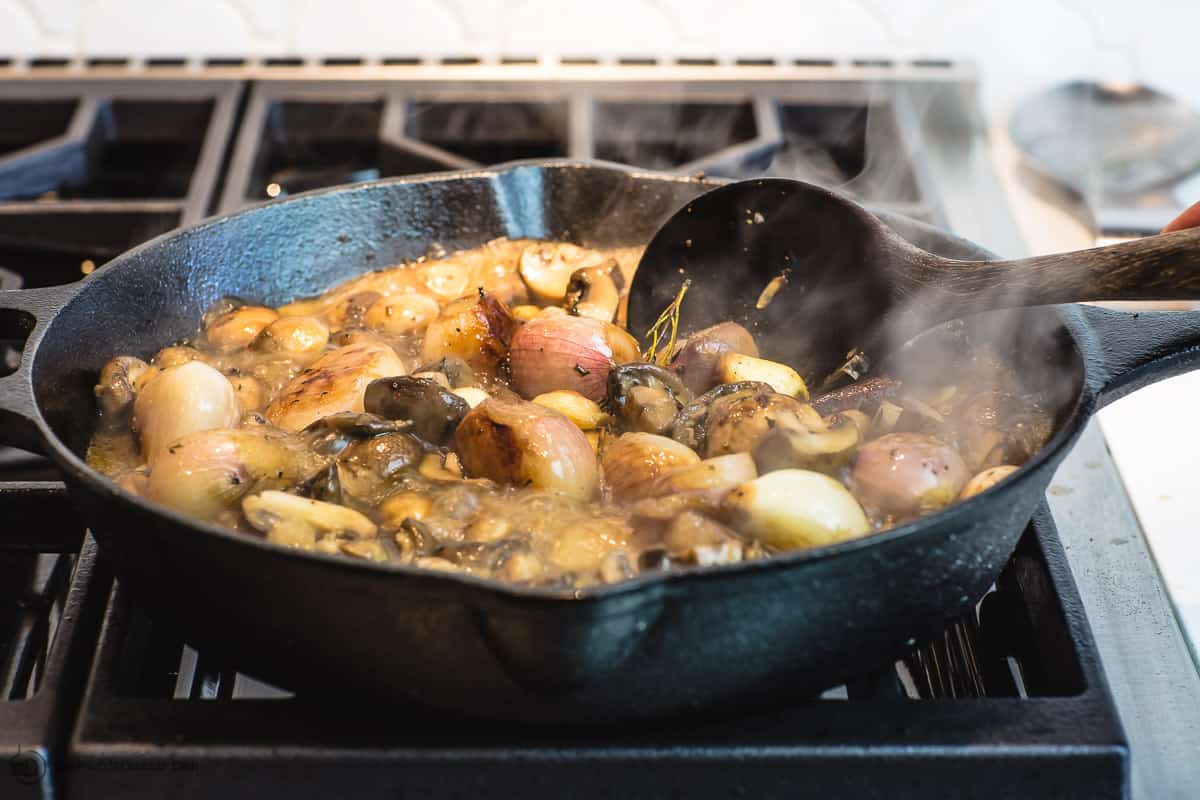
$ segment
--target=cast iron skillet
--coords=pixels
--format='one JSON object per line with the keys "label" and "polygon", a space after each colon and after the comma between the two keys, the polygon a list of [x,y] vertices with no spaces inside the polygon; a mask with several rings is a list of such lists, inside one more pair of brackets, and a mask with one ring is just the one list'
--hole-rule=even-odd
{"label": "cast iron skillet", "polygon": [[[430,242],[465,249],[499,236],[570,240],[596,246],[642,243],[668,214],[713,183],[599,164],[527,161],[488,170],[403,179],[325,191],[255,208],[155,239],[114,260],[78,285],[0,293],[0,317],[17,316],[29,332],[21,368],[0,380],[0,442],[43,450],[61,467],[70,491],[118,575],[145,608],[174,624],[189,642],[230,656],[240,668],[287,688],[377,708],[410,708],[414,703],[479,719],[592,724],[743,705],[754,700],[813,692],[870,670],[901,653],[910,637],[932,636],[971,607],[999,573],[1063,457],[1096,407],[1147,383],[1186,370],[1200,358],[1200,314],[1121,314],[1086,307],[1052,307],[1023,311],[1013,352],[1020,374],[1058,386],[1058,432],[1040,453],[1003,484],[934,516],[858,541],[718,569],[641,577],[620,585],[568,593],[506,586],[489,581],[290,550],[193,520],[123,491],[84,464],[83,455],[97,415],[91,390],[101,365],[115,353],[149,354],[197,329],[203,309],[225,294],[276,304],[317,291],[355,274],[424,253]],[[923,247],[948,256],[988,258],[979,247],[901,218],[884,219]]]}

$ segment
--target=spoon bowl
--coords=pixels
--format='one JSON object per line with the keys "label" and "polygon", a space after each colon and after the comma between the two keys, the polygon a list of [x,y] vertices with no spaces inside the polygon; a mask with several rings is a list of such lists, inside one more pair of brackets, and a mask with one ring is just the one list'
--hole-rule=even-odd
{"label": "spoon bowl", "polygon": [[686,203],[657,231],[644,251],[630,288],[628,326],[637,335],[644,335],[689,281],[679,314],[681,334],[727,320],[740,322],[754,334],[763,357],[792,364],[811,385],[818,386],[859,350],[874,361],[930,327],[974,312],[1079,301],[1192,299],[1200,297],[1200,230],[1177,231],[1101,248],[1008,261],[963,261],[934,255],[906,241],[862,207],[834,191],[793,179],[763,178],[725,184]]}

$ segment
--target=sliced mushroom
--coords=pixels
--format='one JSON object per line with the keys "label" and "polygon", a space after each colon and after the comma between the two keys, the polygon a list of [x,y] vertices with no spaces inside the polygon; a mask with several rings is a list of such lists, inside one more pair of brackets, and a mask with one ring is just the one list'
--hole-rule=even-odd
{"label": "sliced mushroom", "polygon": [[581,268],[572,273],[565,292],[564,306],[572,315],[589,317],[608,322],[612,321],[617,311],[620,302],[624,281],[616,261],[610,259],[602,264]]}
{"label": "sliced mushroom", "polygon": [[763,473],[780,469],[795,468],[808,469],[826,473],[833,473],[847,463],[861,438],[860,426],[853,418],[846,416],[835,416],[816,430],[805,427],[790,425],[780,425],[767,432],[753,449],[753,459]]}
{"label": "sliced mushroom", "polygon": [[469,409],[468,403],[462,398],[429,379],[403,376],[375,380],[368,385],[364,398],[364,407],[367,412],[389,419],[411,421],[413,433],[425,441],[437,444],[445,443]]}
{"label": "sliced mushroom", "polygon": [[318,534],[341,533],[353,539],[371,539],[377,536],[377,527],[365,515],[347,507],[302,497],[280,491],[270,490],[259,494],[247,496],[242,502],[242,510],[247,520],[253,527],[266,534],[268,539],[278,543],[309,549],[315,545]]}
{"label": "sliced mushroom", "polygon": [[520,258],[519,274],[532,294],[541,302],[558,304],[564,300],[572,276],[577,270],[600,263],[604,259],[593,251],[584,249],[568,243],[539,242],[526,248]]}

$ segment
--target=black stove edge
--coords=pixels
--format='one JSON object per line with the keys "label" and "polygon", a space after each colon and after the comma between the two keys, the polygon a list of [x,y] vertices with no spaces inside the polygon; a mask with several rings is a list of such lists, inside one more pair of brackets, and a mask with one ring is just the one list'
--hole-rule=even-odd
{"label": "black stove edge", "polygon": [[82,544],[55,638],[50,650],[38,691],[29,700],[0,703],[0,761],[0,796],[10,800],[57,797],[64,780],[66,746],[87,675],[107,595],[104,590],[111,582],[110,574],[99,559],[96,543],[88,535]]}
{"label": "black stove edge", "polygon": [[[1051,591],[1061,605],[1084,680],[1082,692],[1070,696],[963,700],[861,702],[819,701],[792,709],[701,723],[647,725],[635,732],[509,731],[500,736],[468,730],[423,730],[418,720],[357,718],[294,700],[180,701],[163,698],[120,697],[112,691],[118,637],[104,635],[67,755],[66,780],[72,799],[171,794],[175,798],[284,796],[293,797],[509,797],[516,790],[524,797],[561,796],[568,786],[572,797],[727,797],[732,788],[745,797],[979,797],[1125,798],[1129,791],[1129,751],[1053,521],[1043,507],[1022,544],[1030,557],[1043,557]],[[105,625],[121,624],[110,606]]]}

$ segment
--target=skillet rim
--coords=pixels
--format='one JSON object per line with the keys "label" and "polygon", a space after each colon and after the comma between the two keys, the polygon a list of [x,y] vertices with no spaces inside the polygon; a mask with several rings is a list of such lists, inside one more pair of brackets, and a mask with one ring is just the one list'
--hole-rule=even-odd
{"label": "skillet rim", "polygon": [[[979,516],[984,504],[1070,447],[1089,417],[1096,401],[1087,381],[1087,360],[1081,342],[1088,327],[1069,306],[1050,306],[1071,338],[1075,358],[1082,366],[1080,384],[1069,411],[1048,442],[1016,471],[983,492],[929,516],[865,536],[828,545],[725,565],[641,574],[615,584],[603,584],[582,589],[564,589],[510,584],[496,579],[424,569],[409,565],[370,561],[283,546],[195,518],[125,490],[90,466],[59,438],[44,416],[37,398],[37,378],[42,359],[40,341],[52,332],[59,319],[89,290],[87,281],[63,286],[66,299],[29,343],[36,348],[29,372],[34,398],[35,422],[50,455],[94,496],[105,502],[125,503],[193,532],[220,537],[238,547],[252,547],[276,557],[312,560],[323,567],[349,571],[367,570],[378,574],[457,584],[472,590],[528,603],[557,605],[564,601],[577,605],[675,590],[682,584],[704,581],[729,581],[741,575],[792,569],[808,563],[849,556],[862,549],[916,535],[938,524],[953,524],[966,515]],[[524,159],[477,169],[418,174],[318,189],[280,200],[260,202],[234,212],[209,217],[187,227],[166,232],[125,252],[100,267],[89,281],[115,270],[142,253],[180,236],[191,236],[268,207],[309,202],[322,197],[370,190],[383,186],[479,179],[494,182],[499,176],[523,169],[557,170],[580,169],[618,172],[630,178],[668,183],[696,183],[713,188],[729,183],[728,179],[672,174],[599,160],[561,159]],[[899,219],[944,238],[957,239],[975,250],[991,255],[985,248],[917,220],[867,209],[871,216],[887,225],[889,219]],[[628,607],[615,613],[628,613]]]}

